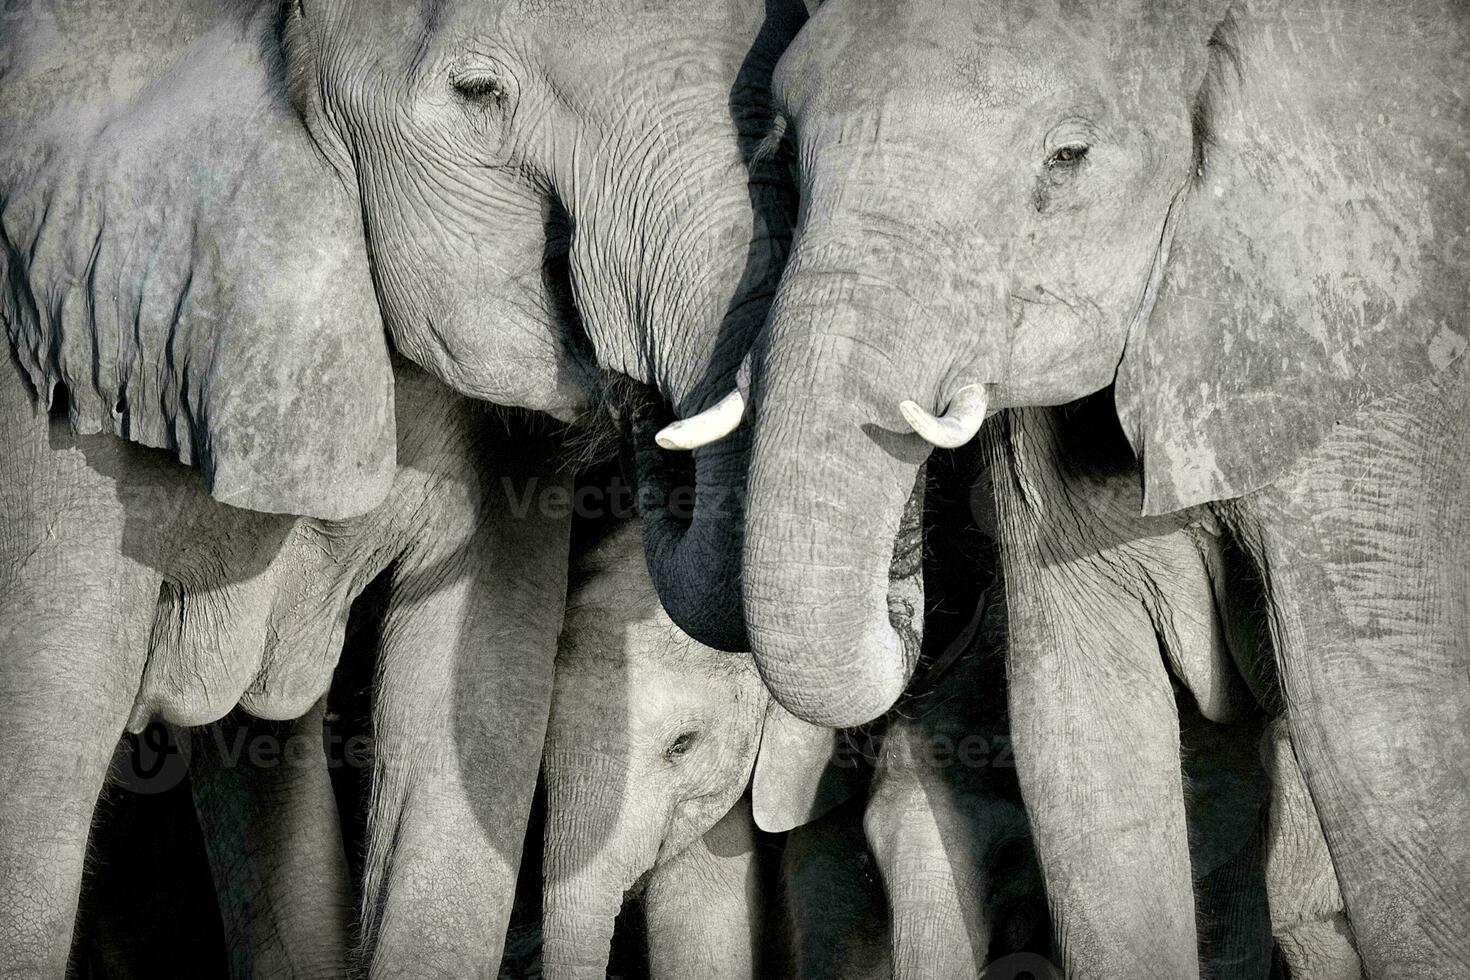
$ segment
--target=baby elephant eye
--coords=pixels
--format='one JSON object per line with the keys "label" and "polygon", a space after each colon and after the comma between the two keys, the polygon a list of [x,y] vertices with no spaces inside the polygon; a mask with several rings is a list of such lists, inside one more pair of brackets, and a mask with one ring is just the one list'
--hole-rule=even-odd
{"label": "baby elephant eye", "polygon": [[665,758],[671,760],[679,758],[688,752],[697,740],[697,733],[693,731],[686,731],[679,734],[666,749],[664,753]]}
{"label": "baby elephant eye", "polygon": [[1074,165],[1081,162],[1087,155],[1089,148],[1085,145],[1075,144],[1062,147],[1053,152],[1047,161],[1047,167],[1066,166]]}

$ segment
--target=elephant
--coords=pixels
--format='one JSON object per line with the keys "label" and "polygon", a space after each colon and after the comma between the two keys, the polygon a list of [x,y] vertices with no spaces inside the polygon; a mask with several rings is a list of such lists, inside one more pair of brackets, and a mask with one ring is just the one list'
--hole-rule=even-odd
{"label": "elephant", "polygon": [[[303,740],[303,765],[241,766],[234,735],[192,735],[196,807],[207,830],[232,957],[242,975],[340,976],[345,969],[351,894],[322,747],[319,702],[331,679],[352,600],[384,572],[389,585],[378,650],[370,834],[360,930],[367,966],[409,976],[425,956],[422,916],[444,931],[432,945],[436,955],[481,965],[499,956],[550,694],[552,657],[564,595],[570,514],[532,499],[538,488],[571,491],[555,443],[400,362],[395,386],[398,472],[387,500],[363,517],[327,521],[241,510],[208,498],[193,473],[159,452],[103,436],[72,436],[62,418],[35,419],[21,389],[4,387],[0,434],[21,464],[3,481],[7,554],[21,559],[0,567],[7,675],[27,681],[0,689],[0,740],[7,754],[6,799],[0,815],[8,944],[0,948],[0,973],[27,977],[60,972],[65,963],[93,805],[123,726],[139,731],[154,716],[179,727],[203,724],[239,705],[259,718],[282,720],[273,741]],[[47,610],[56,675],[42,676],[17,661],[38,610]],[[494,761],[531,758],[526,770],[497,771]]]}
{"label": "elephant", "polygon": [[[863,774],[842,733],[801,722],[772,701],[749,656],[718,651],[681,631],[660,602],[644,554],[644,521],[616,524],[575,562],[559,646],[542,768],[547,807],[543,853],[543,965],[548,977],[604,976],[616,918],[629,892],[642,891],[647,922],[650,968],[660,978],[757,975],[762,971],[764,911],[755,832],[782,833],[813,821],[852,798],[862,787]],[[894,593],[911,606],[922,602],[917,524],[922,515],[921,496],[905,515],[904,536],[912,545],[891,568]]]}
{"label": "elephant", "polygon": [[[1366,974],[1377,977],[1452,975],[1470,970],[1470,513],[1464,262],[1470,226],[1467,102],[1454,81],[1470,70],[1470,11],[1446,0],[1403,0],[1348,8],[1321,0],[1078,4],[925,1],[898,5],[820,2],[771,79],[778,115],[766,142],[801,188],[797,227],[770,315],[735,386],[749,406],[741,597],[751,649],[772,696],[806,722],[851,727],[883,714],[902,693],[918,659],[892,621],[885,572],[914,475],[933,447],[964,445],[998,409],[1049,408],[1101,396],[1126,445],[1121,478],[1144,540],[1199,525],[1240,556],[1241,575],[1257,580],[1293,743],[1334,863]],[[1219,621],[1164,607],[1185,585],[1165,578],[1116,608],[1126,673],[1107,672],[1047,631],[1093,629],[1085,595],[1067,586],[1076,564],[1122,561],[1137,539],[1114,540],[1116,525],[1071,551],[1036,556],[1053,592],[1011,615],[1021,646],[1009,694],[1020,778],[1036,831],[1069,974],[1195,976],[1198,952],[1172,690],[1158,655],[1220,650]],[[1187,687],[1208,717],[1225,718],[1245,698],[1212,655]],[[1131,759],[1128,770],[1083,765],[1099,744]],[[1018,514],[1067,521],[1020,486]],[[1051,779],[1048,759],[1083,773],[1087,790]],[[1030,546],[1002,521],[1001,551]],[[1195,584],[1217,582],[1182,549]]]}
{"label": "elephant", "polygon": [[605,977],[615,921],[628,891],[638,888],[644,896],[650,972],[660,978],[760,976],[762,895],[748,788],[769,703],[751,659],[714,650],[679,632],[659,603],[644,561],[640,524],[629,521],[616,529],[576,565],[558,652],[543,764],[547,804],[543,858],[543,970],[548,978]]}
{"label": "elephant", "polygon": [[[337,636],[330,607],[280,629],[316,629],[299,661],[269,664],[269,689],[253,690],[271,592],[252,583],[332,551],[335,522],[371,521],[404,475],[395,358],[404,358],[462,395],[567,421],[592,415],[627,387],[644,393],[639,419],[693,415],[723,394],[762,319],[790,238],[791,194],[758,146],[768,122],[768,74],[804,17],[798,4],[776,0],[581,5],[462,0],[411,5],[312,0],[71,5],[44,0],[0,13],[0,317],[8,339],[1,544],[0,781],[0,975],[56,975],[64,966],[91,808],[118,734],[156,710],[181,725],[218,719],[247,690],[246,707],[273,719],[305,710],[319,697]],[[371,969],[385,975],[492,972],[541,739],[566,557],[563,522],[533,509],[519,532],[492,520],[483,530],[523,558],[470,597],[457,553],[424,541],[396,583],[403,621],[386,640],[400,651],[380,671],[379,747],[404,738],[405,750],[380,757],[382,832],[367,887],[364,936]],[[724,647],[743,645],[744,619],[706,597],[739,586],[730,524],[682,520],[650,500],[647,551],[662,598]],[[460,612],[501,643],[543,650],[543,661],[496,688],[480,675],[461,684],[453,658],[419,664],[400,652]],[[478,747],[444,747],[461,714],[423,721],[423,708],[477,692],[525,711],[526,730],[489,753],[484,730],[455,733]],[[497,464],[520,501],[568,489],[543,437]],[[741,437],[694,453],[700,498],[737,498],[746,467]],[[510,814],[483,823],[460,791],[474,788]],[[164,458],[195,467],[201,490],[185,489]],[[469,762],[483,757],[511,776],[492,782]],[[341,604],[352,590],[339,574],[329,580]],[[430,845],[450,823],[456,847]],[[487,620],[514,607],[513,626]],[[401,881],[387,864],[419,869]]]}

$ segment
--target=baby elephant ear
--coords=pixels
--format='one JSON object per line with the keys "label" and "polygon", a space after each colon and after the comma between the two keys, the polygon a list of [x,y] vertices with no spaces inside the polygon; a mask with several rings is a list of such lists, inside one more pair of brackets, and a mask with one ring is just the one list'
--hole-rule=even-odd
{"label": "baby elephant ear", "polygon": [[850,751],[845,732],[810,724],[785,711],[772,697],[767,708],[752,784],[752,806],[756,824],[761,830],[774,833],[787,831],[815,820],[848,799],[864,786],[863,769],[855,751]]}
{"label": "baby elephant ear", "polygon": [[368,270],[358,202],[317,153],[289,102],[274,4],[163,3],[139,0],[63,15],[40,3],[7,17],[0,86],[0,221],[3,225],[0,310],[17,363],[43,409],[64,392],[72,425],[78,433],[111,432],[197,465],[213,497],[242,508],[337,518],[365,512],[382,500],[394,473],[393,383],[387,347]]}
{"label": "baby elephant ear", "polygon": [[1116,380],[1117,409],[1145,470],[1145,514],[1164,513],[1206,501],[1236,497],[1274,482],[1317,445],[1331,427],[1367,401],[1447,368],[1466,348],[1470,244],[1470,117],[1462,86],[1470,71],[1470,8],[1437,0],[1396,0],[1359,4],[1243,0],[1214,32],[1207,76],[1195,107],[1196,171],[1176,202],[1168,224],[1174,231],[1151,316],[1135,326]]}

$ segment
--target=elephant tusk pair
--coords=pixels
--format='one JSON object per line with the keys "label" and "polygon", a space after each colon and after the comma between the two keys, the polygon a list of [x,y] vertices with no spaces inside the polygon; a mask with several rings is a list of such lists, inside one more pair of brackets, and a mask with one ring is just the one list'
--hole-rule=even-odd
{"label": "elephant tusk pair", "polygon": [[745,409],[745,398],[737,387],[711,407],[691,417],[674,422],[660,430],[655,436],[655,443],[665,450],[694,450],[718,441],[731,433],[740,425]]}
{"label": "elephant tusk pair", "polygon": [[[970,441],[978,432],[986,416],[988,393],[984,384],[973,384],[960,388],[944,416],[937,418],[911,400],[901,402],[899,408],[904,418],[918,435],[933,446],[946,449],[956,448]],[[673,422],[654,435],[656,444],[667,450],[694,450],[723,439],[739,426],[745,410],[745,398],[740,390],[736,388],[711,407],[689,418]]]}
{"label": "elephant tusk pair", "polygon": [[986,416],[988,397],[986,386],[982,384],[971,384],[958,389],[944,416],[937,418],[911,400],[902,401],[899,406],[900,413],[916,433],[927,442],[938,448],[951,449],[964,445],[977,434]]}

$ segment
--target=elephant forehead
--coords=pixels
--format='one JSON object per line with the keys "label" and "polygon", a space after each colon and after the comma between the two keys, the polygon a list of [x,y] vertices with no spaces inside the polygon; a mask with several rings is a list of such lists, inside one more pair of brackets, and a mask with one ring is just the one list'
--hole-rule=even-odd
{"label": "elephant forehead", "polygon": [[1004,5],[983,14],[974,4],[827,4],[783,56],[773,83],[779,99],[805,113],[824,108],[835,110],[885,102],[913,114],[948,108],[972,112],[1015,106],[1018,92],[1049,101],[1101,72],[1105,46],[1087,29],[1028,6]]}

